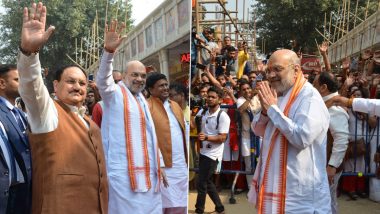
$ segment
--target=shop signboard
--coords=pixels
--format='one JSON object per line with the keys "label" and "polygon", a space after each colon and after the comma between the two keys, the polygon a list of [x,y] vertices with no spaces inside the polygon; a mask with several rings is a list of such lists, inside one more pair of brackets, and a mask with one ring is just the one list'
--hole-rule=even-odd
{"label": "shop signboard", "polygon": [[309,73],[313,71],[319,71],[321,70],[321,66],[320,63],[319,58],[315,57],[310,57],[306,58],[304,56],[301,60],[301,68],[304,74],[305,73]]}

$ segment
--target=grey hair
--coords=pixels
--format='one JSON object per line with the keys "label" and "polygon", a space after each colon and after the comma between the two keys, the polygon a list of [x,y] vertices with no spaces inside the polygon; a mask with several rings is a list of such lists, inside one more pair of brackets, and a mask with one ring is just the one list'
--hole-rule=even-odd
{"label": "grey hair", "polygon": [[301,61],[299,57],[298,57],[296,53],[293,52],[289,58],[289,62],[292,64],[297,65],[301,65]]}
{"label": "grey hair", "polygon": [[141,62],[137,60],[132,60],[134,61],[128,61],[126,65],[125,70],[122,72],[126,74],[130,68],[130,66],[137,63],[138,64],[139,64],[145,68],[144,64]]}

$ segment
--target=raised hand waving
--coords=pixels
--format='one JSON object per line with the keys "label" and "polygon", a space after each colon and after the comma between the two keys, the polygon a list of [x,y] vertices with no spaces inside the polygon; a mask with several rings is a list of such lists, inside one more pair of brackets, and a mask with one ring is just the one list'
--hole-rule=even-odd
{"label": "raised hand waving", "polygon": [[52,34],[55,28],[54,26],[50,26],[45,32],[46,16],[47,12],[46,8],[41,2],[37,3],[39,4],[33,3],[29,13],[28,8],[25,7],[23,11],[23,21],[21,37],[21,48],[24,53],[31,53],[38,52],[40,48],[44,45]]}
{"label": "raised hand waving", "polygon": [[114,19],[109,27],[107,23],[105,27],[105,32],[104,47],[106,51],[111,53],[115,52],[118,47],[126,37],[125,35],[121,37],[121,33],[125,28],[126,27],[125,23],[122,23],[118,25],[118,21]]}

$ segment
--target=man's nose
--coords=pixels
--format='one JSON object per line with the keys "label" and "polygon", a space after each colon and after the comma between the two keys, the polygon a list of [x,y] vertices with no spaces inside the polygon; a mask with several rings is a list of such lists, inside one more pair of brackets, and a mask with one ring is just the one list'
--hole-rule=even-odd
{"label": "man's nose", "polygon": [[267,74],[268,78],[273,78],[277,75],[276,74],[274,71],[270,70],[269,70]]}

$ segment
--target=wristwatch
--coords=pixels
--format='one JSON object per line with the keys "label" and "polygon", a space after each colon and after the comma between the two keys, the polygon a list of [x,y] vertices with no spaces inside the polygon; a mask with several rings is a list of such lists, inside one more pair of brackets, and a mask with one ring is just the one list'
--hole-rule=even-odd
{"label": "wristwatch", "polygon": [[207,141],[208,141],[208,136],[206,135],[204,140]]}
{"label": "wristwatch", "polygon": [[26,56],[28,56],[35,55],[39,53],[40,49],[35,50],[37,51],[31,52],[26,51],[23,49],[22,48],[20,44],[19,48],[20,52]]}

